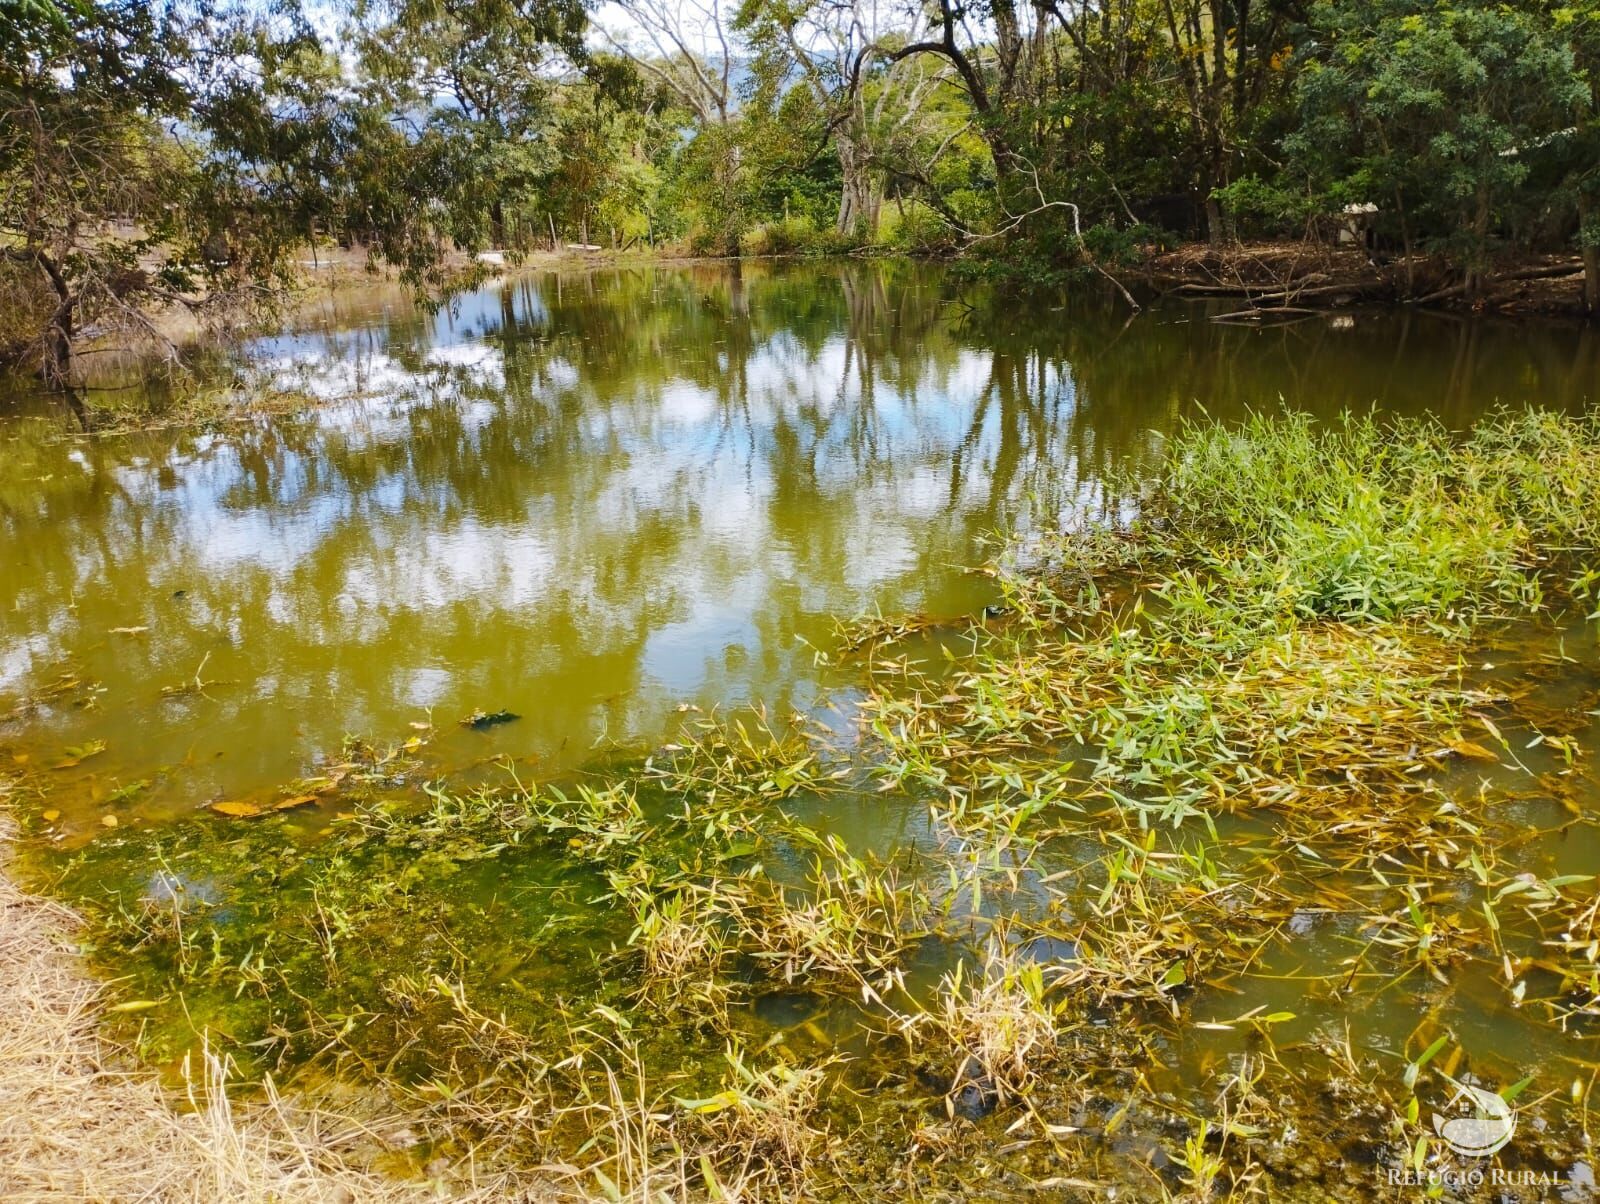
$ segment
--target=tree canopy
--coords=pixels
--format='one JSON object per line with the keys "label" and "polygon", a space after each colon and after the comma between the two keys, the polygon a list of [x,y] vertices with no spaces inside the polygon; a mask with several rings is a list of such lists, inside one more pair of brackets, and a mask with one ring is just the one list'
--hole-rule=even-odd
{"label": "tree canopy", "polygon": [[1349,205],[1370,214],[1375,238],[1406,256],[1438,255],[1472,277],[1505,251],[1582,251],[1594,306],[1600,233],[1600,0],[1028,0],[619,0],[600,9],[578,0],[360,0],[309,15],[295,0],[0,0],[0,243],[11,355],[30,355],[48,379],[65,382],[84,327],[140,326],[151,302],[232,313],[271,298],[296,255],[327,239],[366,249],[420,287],[440,282],[452,251],[671,242],[709,254],[880,246],[935,252],[982,245],[1052,264],[1164,239],[1330,236]]}

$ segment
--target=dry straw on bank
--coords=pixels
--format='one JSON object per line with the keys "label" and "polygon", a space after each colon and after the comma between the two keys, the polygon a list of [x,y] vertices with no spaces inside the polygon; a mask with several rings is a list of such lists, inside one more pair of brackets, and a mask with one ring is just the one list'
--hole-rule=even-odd
{"label": "dry straw on bank", "polygon": [[119,1055],[97,1033],[98,984],[86,976],[70,943],[78,919],[66,908],[23,892],[5,875],[4,856],[10,835],[0,814],[0,1199],[12,1204],[42,1201],[338,1202],[531,1198],[503,1182],[452,1187],[387,1178],[359,1166],[354,1151],[373,1148],[377,1135],[362,1125],[318,1110],[292,1106],[269,1089],[263,1103],[233,1107],[225,1092],[226,1064],[210,1052],[191,1071],[188,1098],[175,1098],[151,1073],[119,1069]]}

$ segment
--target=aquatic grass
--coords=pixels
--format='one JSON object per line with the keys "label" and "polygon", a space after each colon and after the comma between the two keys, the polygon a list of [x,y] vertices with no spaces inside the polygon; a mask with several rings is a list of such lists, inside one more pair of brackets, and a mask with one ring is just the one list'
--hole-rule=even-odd
{"label": "aquatic grass", "polygon": [[761,1067],[736,1043],[723,1047],[724,1072],[707,1095],[695,1095],[685,1089],[706,1079],[705,1066],[662,1074],[653,1071],[640,1031],[626,1014],[600,1006],[587,1015],[557,1016],[562,1056],[552,1056],[550,1042],[473,1006],[463,985],[436,977],[429,983],[399,981],[397,991],[417,1007],[442,999],[453,1015],[434,1031],[449,1035],[459,1051],[475,1051],[472,1064],[452,1062],[448,1074],[413,1087],[414,1102],[450,1129],[472,1134],[474,1148],[492,1163],[505,1153],[547,1151],[543,1171],[561,1173],[587,1188],[586,1197],[653,1204],[662,1199],[760,1199],[795,1188],[831,1138],[818,1110],[831,1063],[796,1066],[778,1055]]}
{"label": "aquatic grass", "polygon": [[1259,860],[1245,870],[1226,867],[1202,845],[1191,844],[1172,849],[1158,847],[1155,831],[1149,831],[1136,842],[1114,832],[1109,835],[1110,851],[1087,873],[1085,885],[1056,893],[1065,911],[1077,918],[1064,930],[1071,937],[1075,955],[1056,971],[1055,985],[1082,1001],[1092,1000],[1102,1005],[1128,1000],[1151,1004],[1177,1016],[1179,992],[1205,981],[1214,970],[1248,964],[1295,904],[1272,860]]}
{"label": "aquatic grass", "polygon": [[1015,822],[1047,805],[1075,805],[1066,766],[1035,763],[1032,773],[996,773],[994,768],[1042,745],[1079,749],[1088,787],[1077,794],[1110,798],[1142,824],[1171,823],[1215,807],[1306,805],[1330,789],[1371,788],[1452,756],[1470,709],[1491,699],[1467,688],[1415,641],[1336,624],[1286,630],[1258,640],[1241,655],[1219,655],[1136,615],[1101,632],[1069,632],[1056,639],[1001,647],[976,658],[970,670],[906,697],[866,699],[870,730],[887,752],[879,777],[899,790],[909,782],[945,798],[954,821],[964,819],[978,799],[1006,786],[1007,813],[987,815],[989,824]]}
{"label": "aquatic grass", "polygon": [[84,973],[76,945],[95,938],[80,918],[58,904],[23,892],[11,880],[13,830],[8,809],[16,802],[9,783],[0,777],[0,1015],[0,1185],[6,1200],[78,1199],[192,1201],[418,1201],[438,1199],[441,1190],[464,1202],[542,1196],[543,1179],[485,1172],[458,1176],[454,1165],[427,1180],[385,1153],[385,1141],[416,1121],[415,1115],[384,1106],[369,1092],[301,1089],[282,1093],[271,1077],[259,1080],[254,1100],[243,1095],[249,1078],[228,1054],[225,1036],[203,1037],[177,1064],[171,1085],[136,1065],[129,1049],[106,1038],[104,1018],[146,1015],[145,1000],[116,1001],[107,984]]}
{"label": "aquatic grass", "polygon": [[1211,1198],[1217,1181],[1226,1168],[1226,1162],[1219,1154],[1208,1150],[1207,1146],[1211,1133],[1210,1123],[1202,1118],[1194,1132],[1185,1139],[1183,1149],[1177,1160],[1186,1172],[1184,1184],[1194,1199],[1203,1201]]}
{"label": "aquatic grass", "polygon": [[780,801],[804,792],[827,791],[849,772],[848,767],[826,764],[825,751],[804,727],[804,717],[798,715],[785,730],[776,730],[762,710],[751,715],[724,720],[714,715],[693,720],[677,743],[670,744],[646,761],[640,776],[657,784],[664,792],[686,799],[685,819],[708,814],[714,819],[718,812],[746,807],[752,803]]}
{"label": "aquatic grass", "polygon": [[[1437,766],[1474,742],[1463,731],[1497,698],[1466,686],[1452,646],[1484,619],[1539,610],[1561,585],[1554,567],[1593,554],[1596,523],[1563,516],[1563,506],[1600,500],[1586,472],[1600,469],[1600,424],[1534,414],[1492,421],[1463,441],[1425,422],[1389,425],[1353,416],[1328,429],[1292,415],[1189,428],[1174,441],[1162,471],[1142,488],[1142,512],[1127,528],[1034,541],[1033,564],[1006,596],[1015,622],[994,630],[983,620],[972,629],[973,652],[934,672],[900,659],[868,658],[875,689],[864,705],[864,724],[885,752],[876,771],[885,789],[920,788],[944,797],[961,816],[979,791],[985,763],[1044,746],[1087,748],[1091,782],[1142,824],[1180,821],[1218,807],[1307,805],[1347,784],[1370,794]],[[1534,468],[1548,457],[1563,484],[1553,495]],[[1061,585],[1074,582],[1077,602],[1062,603]]]}
{"label": "aquatic grass", "polygon": [[828,1133],[815,1119],[828,1070],[827,1064],[796,1067],[781,1059],[758,1069],[749,1064],[745,1052],[732,1045],[724,1054],[729,1068],[721,1090],[706,1098],[675,1100],[685,1112],[696,1119],[710,1138],[710,1146],[698,1160],[705,1186],[715,1196],[732,1192],[759,1197],[763,1192],[803,1182],[817,1151],[828,1141]]}
{"label": "aquatic grass", "polygon": [[636,885],[627,895],[635,923],[626,942],[642,954],[640,995],[667,1012],[689,1011],[727,1028],[727,1006],[736,989],[725,970],[737,947],[730,935],[730,912],[738,908],[727,885],[715,880],[708,884],[686,883],[678,889],[658,895]]}
{"label": "aquatic grass", "polygon": [[[858,627],[844,652],[867,686],[855,763],[800,726],[750,715],[690,719],[679,743],[563,781],[365,801],[317,850],[265,860],[272,821],[250,827],[230,868],[228,908],[141,903],[149,860],[126,834],[128,885],[99,901],[106,964],[125,958],[152,1001],[181,986],[186,1009],[228,1017],[265,1063],[330,1062],[403,1087],[452,1141],[570,1168],[573,1184],[615,1199],[800,1195],[839,1153],[837,1117],[895,1148],[941,1149],[959,1179],[977,1148],[925,1139],[928,1112],[1022,1105],[983,1134],[1068,1113],[1109,1138],[1125,1125],[1179,1155],[1163,1186],[1246,1191],[1300,1156],[1274,1148],[1338,1099],[1363,1154],[1393,1161],[1426,1135],[1412,1085],[1323,1033],[1275,1044],[1289,1013],[1226,1004],[1317,924],[1336,964],[1289,973],[1314,1000],[1418,995],[1435,1025],[1488,970],[1513,1005],[1579,1033],[1593,1025],[1597,934],[1591,882],[1518,863],[1529,843],[1501,808],[1513,779],[1555,797],[1581,757],[1582,707],[1548,715],[1516,680],[1479,671],[1478,638],[1515,617],[1591,601],[1596,520],[1564,511],[1594,502],[1595,424],[1509,416],[1481,436],[1355,418],[1326,429],[1290,417],[1185,431],[1121,525],[1032,540],[995,569],[999,601],[960,631],[917,618]],[[829,798],[866,780],[884,807],[926,807],[936,823],[913,855],[869,857],[827,832]],[[1237,1033],[1245,1061],[1215,1049],[1179,1101],[1141,1080],[1206,1029]],[[768,997],[803,1001],[820,1020],[783,1025],[759,1014]],[[1071,1179],[1094,1157],[1043,1127]],[[148,1012],[153,1051],[178,1040],[163,1003]],[[1034,1166],[1021,1141],[982,1156],[1007,1169]],[[359,759],[378,793],[389,765],[380,750]],[[885,1151],[872,1181],[898,1184]],[[830,1063],[836,1040],[857,1060]],[[872,1161],[852,1147],[840,1167]]]}
{"label": "aquatic grass", "polygon": [[[943,629],[963,626],[959,619],[953,622],[926,615],[908,615],[888,617],[878,613],[860,615],[849,619],[836,619],[834,625],[835,655],[847,655],[867,650],[877,653],[884,647],[921,638]],[[829,654],[821,653],[826,659]]]}
{"label": "aquatic grass", "polygon": [[1402,959],[1414,962],[1440,983],[1449,984],[1446,968],[1452,963],[1469,955],[1469,946],[1482,940],[1477,924],[1464,925],[1459,912],[1440,913],[1414,889],[1404,892],[1402,904],[1391,911],[1370,916],[1364,922],[1362,933],[1375,944],[1394,950]]}
{"label": "aquatic grass", "polygon": [[800,983],[817,990],[840,984],[868,998],[878,997],[900,982],[897,961],[907,947],[930,931],[931,907],[919,883],[902,881],[897,869],[851,853],[835,835],[821,836],[797,824],[789,826],[792,838],[814,850],[804,884],[792,888],[766,879],[733,914],[743,948],[771,977],[787,984]]}
{"label": "aquatic grass", "polygon": [[981,968],[973,972],[961,961],[940,982],[937,1003],[925,1012],[902,1020],[902,1029],[913,1044],[926,1043],[925,1030],[932,1029],[937,1040],[954,1055],[954,1071],[945,1093],[945,1106],[953,1116],[957,1108],[975,1116],[992,1107],[1025,1098],[1041,1070],[1055,1057],[1058,1045],[1057,1020],[1066,1004],[1049,998],[1051,985],[1042,966],[1007,947],[1002,933],[988,943]]}
{"label": "aquatic grass", "polygon": [[637,846],[647,835],[648,824],[631,783],[619,782],[597,788],[581,783],[571,788],[571,795],[553,784],[528,795],[525,802],[527,818],[546,835],[564,840],[568,848],[586,860],[603,861]]}
{"label": "aquatic grass", "polygon": [[1304,414],[1256,415],[1238,428],[1212,424],[1190,427],[1178,437],[1146,505],[1163,526],[1162,542],[1177,559],[1193,558],[1231,579],[1278,584],[1302,615],[1371,619],[1426,619],[1451,623],[1538,607],[1542,601],[1541,567],[1600,548],[1600,484],[1600,421],[1532,410],[1488,418],[1459,440],[1435,423],[1346,416],[1340,423],[1320,427]]}
{"label": "aquatic grass", "polygon": [[[1534,922],[1539,942],[1516,953],[1501,951],[1505,987],[1515,1005],[1538,1002],[1554,1022],[1565,1028],[1581,1019],[1600,1017],[1600,893],[1595,875],[1573,874],[1543,878],[1525,871],[1492,883],[1485,872],[1485,897],[1480,906],[1492,934],[1498,939],[1501,923],[1499,916],[1513,908]],[[1549,993],[1530,999],[1527,994],[1529,981],[1542,979]]]}

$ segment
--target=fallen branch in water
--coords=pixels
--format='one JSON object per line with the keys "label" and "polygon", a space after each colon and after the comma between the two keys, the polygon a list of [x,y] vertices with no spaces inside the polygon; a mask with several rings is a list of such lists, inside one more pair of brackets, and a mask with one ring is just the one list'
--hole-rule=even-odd
{"label": "fallen branch in water", "polygon": [[[1560,281],[1569,279],[1575,281],[1582,280],[1586,273],[1580,261],[1572,261],[1567,263],[1530,268],[1497,275],[1480,282],[1479,287],[1484,290],[1499,284],[1545,279]],[[1424,305],[1466,294],[1471,285],[1470,280],[1439,289],[1409,303],[1419,305]]]}
{"label": "fallen branch in water", "polygon": [[1318,315],[1321,311],[1312,308],[1293,306],[1275,306],[1267,308],[1253,307],[1212,316],[1210,320],[1217,323],[1238,324],[1257,322],[1269,317],[1274,318],[1285,315],[1301,320]]}

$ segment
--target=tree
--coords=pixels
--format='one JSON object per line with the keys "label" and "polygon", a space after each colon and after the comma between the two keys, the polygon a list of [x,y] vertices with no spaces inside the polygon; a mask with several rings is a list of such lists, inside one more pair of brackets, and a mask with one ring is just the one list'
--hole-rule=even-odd
{"label": "tree", "polygon": [[1554,193],[1569,202],[1576,217],[1575,238],[1584,266],[1584,302],[1590,315],[1600,315],[1600,10],[1592,5],[1561,6],[1551,13],[1553,33],[1570,47],[1576,68],[1586,83],[1576,122],[1570,130],[1563,130],[1530,153],[1530,157],[1549,157],[1559,180]]}
{"label": "tree", "polygon": [[142,306],[151,300],[187,300],[198,282],[214,303],[247,282],[219,239],[218,208],[206,203],[207,177],[192,144],[177,137],[167,125],[192,113],[190,84],[180,76],[178,62],[187,33],[174,18],[139,0],[58,6],[36,2],[8,4],[2,21],[15,40],[0,72],[0,245],[8,268],[6,290],[36,320],[20,351],[34,359],[46,383],[61,388],[72,378],[74,348],[86,319],[153,332]]}
{"label": "tree", "polygon": [[612,64],[591,62],[582,45],[583,10],[576,0],[396,0],[392,7],[364,6],[356,74],[294,4],[163,6],[152,0],[0,0],[0,24],[16,43],[0,64],[0,284],[14,318],[11,357],[31,358],[54,387],[72,382],[75,348],[86,332],[130,332],[164,343],[148,312],[176,304],[210,320],[269,308],[292,280],[292,250],[330,229],[359,239],[421,290],[446,279],[448,247],[472,248],[504,233],[506,205],[523,199],[557,167],[551,91],[577,62],[591,68],[590,87],[608,83]]}
{"label": "tree", "polygon": [[616,7],[627,20],[624,26],[601,25],[601,33],[616,52],[630,60],[655,91],[652,107],[683,109],[693,120],[693,134],[678,156],[679,166],[695,176],[692,186],[679,192],[680,198],[701,213],[700,248],[718,254],[737,254],[748,222],[745,158],[734,75],[742,64],[733,27],[733,12],[719,0],[617,0]]}
{"label": "tree", "polygon": [[1283,3],[1270,1],[1253,8],[1251,0],[1159,0],[1159,8],[1170,43],[1173,63],[1183,83],[1185,114],[1190,130],[1190,147],[1196,161],[1198,190],[1205,206],[1207,234],[1213,243],[1220,242],[1229,232],[1218,194],[1229,185],[1241,154],[1240,137],[1273,73],[1277,43],[1283,24]]}
{"label": "tree", "polygon": [[891,145],[917,120],[946,73],[923,69],[924,58],[894,61],[890,57],[891,47],[918,35],[890,27],[875,0],[748,0],[740,12],[740,28],[750,34],[758,53],[759,73],[781,85],[793,79],[809,89],[822,120],[821,143],[832,141],[840,176],[835,232],[852,240],[876,238]]}
{"label": "tree", "polygon": [[1564,134],[1593,95],[1570,48],[1555,32],[1550,13],[1535,5],[1512,7],[1484,0],[1319,0],[1310,15],[1316,36],[1308,41],[1296,90],[1298,126],[1284,142],[1291,164],[1332,207],[1354,200],[1389,206],[1408,254],[1418,244],[1446,251],[1466,265],[1468,292],[1477,290],[1487,269],[1497,226],[1522,202],[1535,151]]}
{"label": "tree", "polygon": [[433,139],[449,146],[460,184],[455,190],[461,203],[452,212],[452,232],[466,241],[508,242],[508,211],[525,202],[560,164],[560,150],[555,141],[557,93],[591,63],[582,39],[587,19],[578,0],[358,0],[353,31],[366,93],[396,121],[408,126],[413,142]]}

